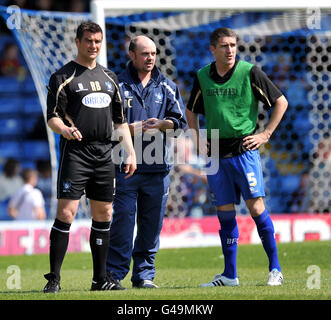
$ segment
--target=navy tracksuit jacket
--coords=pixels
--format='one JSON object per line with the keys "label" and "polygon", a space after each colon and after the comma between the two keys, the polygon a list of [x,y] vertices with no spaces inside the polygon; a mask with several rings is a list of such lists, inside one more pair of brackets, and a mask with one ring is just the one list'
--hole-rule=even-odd
{"label": "navy tracksuit jacket", "polygon": [[[128,179],[124,179],[125,175],[118,166],[116,174],[116,192],[114,200],[114,207],[113,218],[110,231],[110,242],[107,260],[107,273],[113,272],[113,279],[123,280],[128,273],[130,268],[131,256],[134,260],[131,280],[134,285],[143,280],[153,280],[155,276],[155,255],[159,248],[159,239],[168,196],[168,191],[170,183],[169,172],[171,168],[171,164],[167,162],[167,150],[165,133],[160,133],[157,146],[162,149],[161,159],[148,148],[154,141],[140,137],[139,144],[133,139],[137,156],[137,169],[134,175]],[[124,101],[126,115],[128,123],[144,120],[149,118],[168,119],[172,120],[174,124],[174,130],[183,129],[186,125],[183,102],[178,88],[175,83],[168,79],[155,66],[152,72],[152,78],[144,88],[138,77],[137,72],[130,62],[125,70],[118,77],[122,96]],[[135,222],[137,222],[136,238],[133,244]]]}

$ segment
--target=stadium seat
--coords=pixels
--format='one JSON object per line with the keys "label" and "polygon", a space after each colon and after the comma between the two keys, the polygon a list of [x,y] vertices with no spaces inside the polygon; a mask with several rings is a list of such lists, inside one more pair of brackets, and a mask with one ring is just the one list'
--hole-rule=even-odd
{"label": "stadium seat", "polygon": [[0,93],[18,93],[20,92],[22,83],[20,83],[17,79],[17,77],[10,77],[0,76]]}
{"label": "stadium seat", "polygon": [[[9,42],[15,42],[14,38],[12,34],[8,35],[10,34],[2,34],[4,33],[0,34],[0,51],[1,53],[3,49],[5,44]],[[7,3],[8,1],[1,0],[0,3],[0,5],[6,5],[6,1]]]}
{"label": "stadium seat", "polygon": [[7,204],[0,203],[0,221],[9,221],[14,220],[13,218],[8,215],[7,210]]}
{"label": "stadium seat", "polygon": [[33,161],[22,161],[21,164],[21,168],[24,169],[36,169],[36,163]]}
{"label": "stadium seat", "polygon": [[8,200],[5,200],[0,202],[0,221],[4,221],[13,220],[13,218],[9,216],[7,212]]}
{"label": "stadium seat", "polygon": [[5,159],[8,158],[12,157],[19,160],[22,158],[22,150],[21,143],[16,141],[3,141],[1,142],[0,143],[0,157]]}
{"label": "stadium seat", "polygon": [[287,194],[291,194],[296,190],[298,189],[300,182],[300,175],[288,174],[290,175],[286,175],[282,176],[281,181],[281,190],[282,192]]}
{"label": "stadium seat", "polygon": [[49,153],[49,146],[48,141],[41,140],[37,141],[35,141],[27,140],[23,142],[23,153],[24,159],[29,160],[37,160],[39,159],[48,160],[50,156]]}
{"label": "stadium seat", "polygon": [[6,207],[1,204],[0,205],[0,221],[5,221],[10,220],[10,217],[8,215],[6,209],[7,211]]}
{"label": "stadium seat", "polygon": [[0,129],[1,127],[0,133],[0,137],[4,138],[5,137],[19,138],[22,134],[23,136],[22,127],[22,120],[18,118],[10,117],[11,118],[4,119],[0,119]]}
{"label": "stadium seat", "polygon": [[26,94],[31,94],[36,93],[36,90],[34,82],[31,76],[27,76],[29,77],[26,77],[23,83],[22,92]]}
{"label": "stadium seat", "polygon": [[38,114],[38,115],[42,113],[42,110],[38,96],[34,96],[32,97],[26,98],[24,102],[24,113],[31,115],[34,114]]}
{"label": "stadium seat", "polygon": [[275,196],[269,197],[265,200],[266,204],[267,207],[269,211],[275,214],[280,214],[285,213],[286,209],[286,202],[284,201],[284,197],[280,196]]}
{"label": "stadium seat", "polygon": [[34,128],[39,120],[39,115],[32,115],[28,117],[25,117],[23,121],[24,131],[27,134],[29,134]]}
{"label": "stadium seat", "polygon": [[15,114],[19,114],[22,110],[23,100],[19,97],[18,97],[11,95],[1,95],[0,100],[0,115]]}

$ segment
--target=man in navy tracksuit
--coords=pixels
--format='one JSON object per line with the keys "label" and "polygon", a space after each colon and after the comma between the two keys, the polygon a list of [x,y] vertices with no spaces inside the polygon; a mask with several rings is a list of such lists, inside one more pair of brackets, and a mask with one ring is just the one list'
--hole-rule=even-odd
{"label": "man in navy tracksuit", "polygon": [[[182,99],[175,83],[165,77],[155,65],[156,55],[156,47],[154,42],[146,36],[138,36],[131,41],[129,48],[130,62],[125,70],[119,75],[120,88],[125,104],[125,111],[131,134],[134,142],[137,158],[137,169],[131,179],[125,179],[125,174],[118,165],[116,176],[116,189],[113,218],[110,230],[110,242],[107,261],[107,273],[112,273],[112,277],[120,281],[129,273],[131,258],[133,258],[132,284],[133,288],[157,288],[153,281],[155,276],[155,256],[159,248],[159,238],[166,206],[170,181],[169,174],[171,166],[166,160],[167,152],[165,132],[169,129],[175,130],[184,128],[186,124]],[[137,222],[137,234],[133,245],[133,238],[135,222]],[[119,282],[117,289],[123,289]]]}

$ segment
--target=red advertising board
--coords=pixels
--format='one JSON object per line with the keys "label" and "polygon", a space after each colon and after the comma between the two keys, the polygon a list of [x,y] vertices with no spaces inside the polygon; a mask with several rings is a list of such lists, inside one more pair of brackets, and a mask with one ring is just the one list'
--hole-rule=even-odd
{"label": "red advertising board", "polygon": [[[211,217],[195,218],[165,218],[161,234],[160,245],[161,248],[198,247],[207,246],[220,246],[219,233],[219,223],[216,215]],[[53,221],[48,221],[42,222],[38,221],[30,222],[7,221],[5,222],[0,222],[0,255],[11,255],[48,253],[49,245],[49,234]],[[311,215],[307,214],[285,215],[271,215],[274,225],[277,242],[296,242],[314,240],[331,240],[331,214]],[[91,220],[75,220],[70,231],[70,239],[68,248],[68,252],[86,252],[90,250],[89,243],[89,239]],[[237,216],[239,232],[239,243],[246,244],[255,244],[260,242],[253,219],[249,216]]]}

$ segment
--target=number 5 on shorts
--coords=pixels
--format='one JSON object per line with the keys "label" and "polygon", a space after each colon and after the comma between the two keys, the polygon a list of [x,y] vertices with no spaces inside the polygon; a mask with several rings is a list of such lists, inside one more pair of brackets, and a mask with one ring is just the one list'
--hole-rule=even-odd
{"label": "number 5 on shorts", "polygon": [[246,174],[248,175],[247,176],[249,183],[250,186],[253,187],[257,185],[257,180],[254,176],[255,174],[254,172],[250,172]]}

